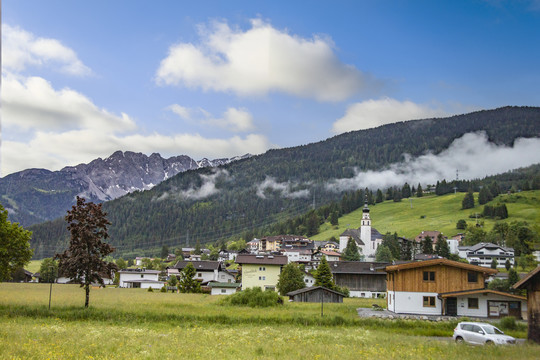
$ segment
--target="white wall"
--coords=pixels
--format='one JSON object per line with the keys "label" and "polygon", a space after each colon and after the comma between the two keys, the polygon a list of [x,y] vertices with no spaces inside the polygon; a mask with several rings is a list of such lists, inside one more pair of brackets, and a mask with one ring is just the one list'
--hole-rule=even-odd
{"label": "white wall", "polygon": [[153,274],[153,273],[136,272],[130,273],[126,273],[120,272],[119,285],[121,287],[127,287],[127,284],[123,283],[126,281],[141,280],[147,280],[158,281],[158,273]]}
{"label": "white wall", "polygon": [[[393,304],[394,312],[399,313],[410,314],[433,315],[441,315],[442,304],[441,300],[437,298],[438,293],[410,292],[395,292],[395,304]],[[423,307],[423,296],[430,296],[435,297],[435,307]],[[394,301],[394,298],[391,300]]]}
{"label": "white wall", "polygon": [[386,295],[386,292],[381,292],[361,291],[350,291],[350,297],[369,298],[377,298],[377,295],[384,296]]}
{"label": "white wall", "polygon": [[[522,303],[521,306],[522,313],[526,312],[527,302],[518,299],[514,299],[493,294],[488,294],[488,296],[481,294],[476,294],[457,298],[458,317],[459,316],[484,317],[488,317],[488,301],[502,301],[506,302],[511,301],[519,301]],[[468,309],[468,298],[478,298],[478,309]]]}
{"label": "white wall", "polygon": [[235,288],[212,288],[211,291],[211,295],[230,295],[236,293],[237,289]]}

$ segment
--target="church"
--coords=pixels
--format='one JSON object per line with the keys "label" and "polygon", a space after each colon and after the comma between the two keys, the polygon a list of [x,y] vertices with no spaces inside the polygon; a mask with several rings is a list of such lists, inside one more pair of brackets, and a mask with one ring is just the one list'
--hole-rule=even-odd
{"label": "church", "polygon": [[364,258],[364,261],[374,261],[377,248],[382,242],[383,236],[376,229],[371,226],[370,210],[366,201],[362,211],[361,227],[357,229],[348,229],[340,235],[339,242],[339,250],[342,254],[347,245],[349,238],[351,238],[356,241],[357,246],[360,250]]}

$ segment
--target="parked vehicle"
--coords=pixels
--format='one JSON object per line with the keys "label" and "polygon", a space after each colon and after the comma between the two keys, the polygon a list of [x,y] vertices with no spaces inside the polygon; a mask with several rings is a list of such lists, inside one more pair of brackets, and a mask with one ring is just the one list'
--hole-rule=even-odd
{"label": "parked vehicle", "polygon": [[473,344],[514,344],[516,343],[516,339],[510,336],[506,335],[500,330],[491,324],[476,322],[460,322],[454,330],[453,339],[458,343],[466,342]]}

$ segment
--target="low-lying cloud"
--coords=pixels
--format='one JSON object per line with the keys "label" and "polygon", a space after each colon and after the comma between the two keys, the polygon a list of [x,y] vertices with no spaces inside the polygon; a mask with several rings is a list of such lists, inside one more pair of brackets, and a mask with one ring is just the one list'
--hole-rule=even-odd
{"label": "low-lying cloud", "polygon": [[404,162],[390,165],[387,169],[379,171],[358,171],[353,178],[336,179],[327,184],[326,188],[330,191],[343,191],[367,188],[374,189],[382,189],[392,186],[401,186],[406,182],[413,185],[420,183],[424,185],[434,184],[439,180],[445,179],[450,180],[455,179],[457,169],[460,179],[473,179],[501,173],[514,169],[540,163],[540,138],[522,138],[516,139],[512,147],[494,144],[488,141],[487,135],[483,132],[469,133],[457,139],[445,150],[438,154],[427,154],[414,158],[406,154]]}
{"label": "low-lying cloud", "polygon": [[209,175],[201,174],[199,175],[201,179],[202,183],[200,187],[196,188],[192,187],[179,193],[180,197],[194,200],[198,200],[206,198],[219,192],[219,190],[216,186],[216,182],[219,180],[224,180],[226,181],[230,179],[230,175],[227,171],[222,169],[218,169],[214,173]]}
{"label": "low-lying cloud", "polygon": [[304,198],[309,197],[310,193],[308,189],[293,190],[299,185],[289,182],[281,182],[283,183],[276,182],[274,178],[270,177],[266,177],[264,181],[257,185],[257,189],[256,194],[261,198],[266,199],[266,192],[270,190],[280,193],[281,196],[287,198]]}

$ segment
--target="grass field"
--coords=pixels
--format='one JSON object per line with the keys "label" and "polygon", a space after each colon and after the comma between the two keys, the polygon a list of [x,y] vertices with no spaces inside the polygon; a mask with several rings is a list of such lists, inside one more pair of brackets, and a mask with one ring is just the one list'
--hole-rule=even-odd
{"label": "grass field", "polygon": [[[92,289],[91,294],[90,309],[83,309],[84,291],[75,285],[53,285],[52,308],[48,310],[49,288],[48,284],[21,284],[1,283],[0,288],[0,359],[179,359],[356,359],[369,357],[376,359],[505,359],[509,358],[530,359],[538,358],[540,345],[521,345],[514,347],[477,347],[457,345],[450,341],[431,338],[426,336],[450,336],[456,323],[400,320],[358,319],[355,308],[371,306],[374,302],[384,306],[384,300],[366,299],[345,299],[344,304],[325,304],[322,318],[320,304],[288,303],[279,307],[262,309],[226,306],[220,305],[220,297],[198,294],[194,295],[150,292],[138,289]],[[517,335],[523,335],[522,325]]]}
{"label": "grass field", "polygon": [[[465,194],[459,193],[440,196],[431,195],[418,198],[404,199],[400,202],[386,201],[369,207],[373,227],[383,234],[397,232],[399,236],[414,238],[423,230],[436,230],[442,232],[449,237],[464,231],[456,229],[457,220],[464,219],[470,224],[475,223],[475,219],[471,219],[468,215],[480,214],[483,210],[483,206],[478,205],[477,198],[479,194],[475,193],[476,207],[472,209],[462,210],[461,203]],[[516,221],[526,221],[532,226],[539,230],[540,218],[540,191],[529,191],[506,195],[501,195],[490,203],[504,202],[507,206],[509,218],[501,221],[509,222]],[[327,223],[323,224],[320,229],[320,233],[310,238],[314,240],[327,240],[333,236],[338,239],[340,234],[348,228],[359,228],[362,215],[362,208],[339,218],[339,224],[336,228]],[[496,221],[491,219],[485,219],[485,230],[490,231]]]}

